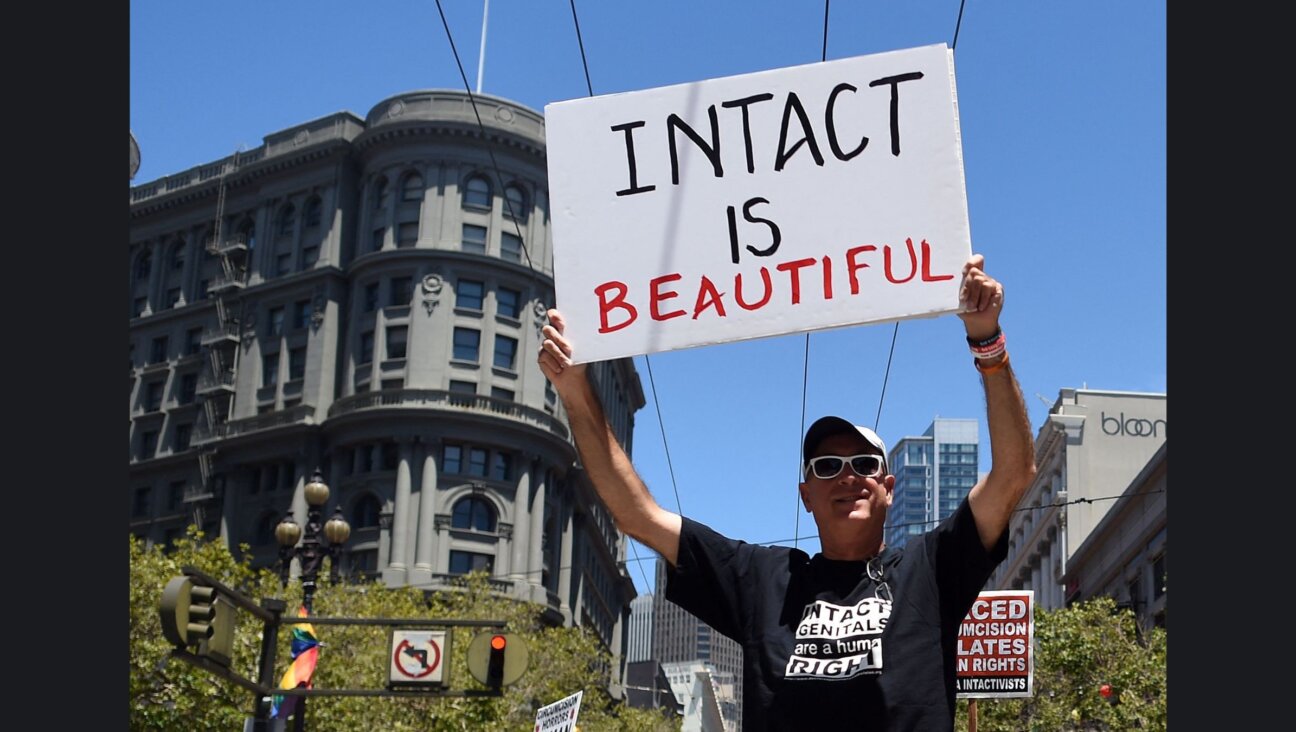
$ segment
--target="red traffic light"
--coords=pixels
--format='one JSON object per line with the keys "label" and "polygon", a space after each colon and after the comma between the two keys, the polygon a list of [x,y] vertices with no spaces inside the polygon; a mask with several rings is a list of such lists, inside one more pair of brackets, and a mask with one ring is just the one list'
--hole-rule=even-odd
{"label": "red traffic light", "polygon": [[492,649],[497,651],[504,650],[507,642],[505,635],[495,635],[491,638],[490,645]]}
{"label": "red traffic light", "polygon": [[1105,698],[1111,699],[1109,698],[1113,695],[1113,690],[1110,684],[1102,684],[1099,690],[1101,695]]}

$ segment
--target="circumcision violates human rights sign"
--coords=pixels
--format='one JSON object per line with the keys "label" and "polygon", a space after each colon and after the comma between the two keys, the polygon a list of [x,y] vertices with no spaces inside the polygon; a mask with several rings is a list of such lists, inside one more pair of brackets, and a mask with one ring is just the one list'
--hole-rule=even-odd
{"label": "circumcision violates human rights sign", "polygon": [[545,107],[556,304],[563,311],[577,360],[584,362],[806,331],[937,315],[957,311],[961,270],[971,250],[952,51],[941,44],[639,91],[552,103]]}
{"label": "circumcision violates human rights sign", "polygon": [[982,591],[961,624],[957,644],[956,667],[956,697],[961,698],[1033,697],[1034,643],[1033,590],[1012,590],[1008,591]]}

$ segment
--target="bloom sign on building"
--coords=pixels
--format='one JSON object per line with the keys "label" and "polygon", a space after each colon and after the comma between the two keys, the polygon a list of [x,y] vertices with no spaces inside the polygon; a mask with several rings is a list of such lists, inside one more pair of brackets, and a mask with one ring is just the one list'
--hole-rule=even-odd
{"label": "bloom sign on building", "polygon": [[590,361],[782,334],[955,312],[962,267],[971,251],[952,52],[942,44],[627,93],[553,103],[545,107],[557,305],[564,313],[578,360]]}

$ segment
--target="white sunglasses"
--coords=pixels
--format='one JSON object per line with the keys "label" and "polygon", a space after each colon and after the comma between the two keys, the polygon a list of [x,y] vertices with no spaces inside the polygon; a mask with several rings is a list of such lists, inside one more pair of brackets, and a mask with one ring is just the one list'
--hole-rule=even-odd
{"label": "white sunglasses", "polygon": [[848,462],[855,474],[866,478],[879,476],[882,472],[884,464],[883,456],[876,454],[859,454],[847,457],[841,456],[822,456],[811,459],[807,465],[807,478],[810,473],[820,479],[830,479],[840,474]]}

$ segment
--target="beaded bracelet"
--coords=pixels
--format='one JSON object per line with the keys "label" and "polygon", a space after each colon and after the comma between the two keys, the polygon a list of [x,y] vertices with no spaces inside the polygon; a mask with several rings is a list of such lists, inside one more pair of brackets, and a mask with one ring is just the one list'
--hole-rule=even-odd
{"label": "beaded bracelet", "polygon": [[990,366],[982,367],[980,359],[973,358],[974,367],[982,374],[989,374],[1003,369],[1007,367],[1009,362],[1009,355],[1005,352],[1002,359],[997,363]]}

